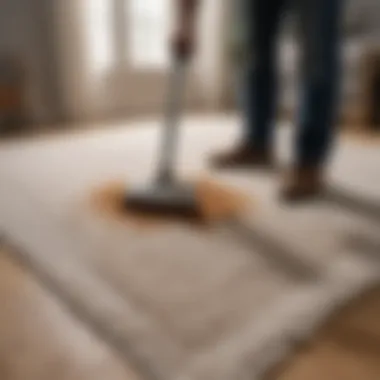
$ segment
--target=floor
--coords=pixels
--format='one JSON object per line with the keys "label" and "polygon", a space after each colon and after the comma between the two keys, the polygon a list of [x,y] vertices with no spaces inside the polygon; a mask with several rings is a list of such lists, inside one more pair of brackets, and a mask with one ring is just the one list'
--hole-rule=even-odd
{"label": "floor", "polygon": [[[96,337],[85,323],[77,319],[49,289],[11,257],[12,248],[7,247],[0,250],[0,301],[4,306],[0,314],[0,378],[5,380],[42,379],[74,380],[91,378],[116,380],[123,379],[138,379],[132,366],[122,361],[106,344]],[[380,289],[376,289],[358,301],[354,302],[329,321],[327,325],[319,332],[310,343],[299,348],[292,357],[267,374],[267,380],[300,380],[306,378],[312,380],[324,377],[329,380],[380,379],[380,366],[377,360],[380,356]],[[101,141],[94,143],[98,149],[112,149]],[[343,174],[351,170],[352,166],[337,167]],[[108,168],[98,165],[96,175],[103,170],[107,173]],[[65,184],[58,181],[57,185],[64,188]],[[371,192],[360,188],[370,196]],[[373,191],[374,200],[378,193]],[[368,156],[369,163],[372,158]],[[189,171],[193,169],[190,164]]]}
{"label": "floor", "polygon": [[267,380],[301,380],[305,379],[312,380],[322,379],[331,380],[354,380],[358,379],[375,380],[380,378],[380,365],[379,361],[380,353],[380,289],[376,289],[361,299],[353,303],[331,320],[327,324],[307,347],[303,347],[295,356],[278,368],[269,376]]}
{"label": "floor", "polygon": [[[79,321],[73,318],[51,294],[30,274],[10,257],[9,253],[4,248],[0,253],[0,303],[5,306],[0,314],[0,374],[2,380],[41,380],[45,379],[68,380],[104,379],[115,380],[139,380],[133,369],[128,363],[123,363]],[[299,352],[267,375],[267,380],[318,380],[322,378],[329,380],[354,380],[358,379],[375,380],[380,379],[380,364],[378,360],[380,356],[380,289],[376,289],[361,299],[351,304],[329,322],[310,344],[299,348]]]}
{"label": "floor", "polygon": [[115,356],[104,343],[98,341],[84,325],[74,319],[70,315],[54,297],[21,266],[14,262],[10,257],[8,249],[1,249],[0,254],[0,300],[2,307],[0,314],[0,379],[5,380],[22,380],[26,379],[41,380],[47,379],[66,380],[107,379],[114,380],[132,380],[136,379],[132,370]]}

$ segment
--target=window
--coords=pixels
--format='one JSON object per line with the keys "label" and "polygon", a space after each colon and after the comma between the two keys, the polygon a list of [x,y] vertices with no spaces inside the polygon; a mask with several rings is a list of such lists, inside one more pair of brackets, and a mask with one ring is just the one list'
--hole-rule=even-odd
{"label": "window", "polygon": [[112,1],[108,0],[86,0],[84,3],[83,11],[86,45],[88,48],[88,54],[89,66],[92,73],[100,73],[110,68],[114,64],[115,58],[113,47],[113,12]]}
{"label": "window", "polygon": [[[84,0],[83,14],[86,44],[88,48],[87,55],[91,72],[97,75],[120,63],[115,61],[124,58],[133,69],[160,69],[165,68],[168,62],[168,39],[171,26],[171,4],[173,0]],[[120,9],[125,16],[119,17]],[[120,38],[120,31],[124,35]],[[125,57],[121,53],[125,51]]]}
{"label": "window", "polygon": [[168,41],[171,25],[171,4],[172,0],[126,0],[128,5],[127,10],[128,39],[127,37],[127,58],[133,67],[138,68],[164,68],[168,63]]}

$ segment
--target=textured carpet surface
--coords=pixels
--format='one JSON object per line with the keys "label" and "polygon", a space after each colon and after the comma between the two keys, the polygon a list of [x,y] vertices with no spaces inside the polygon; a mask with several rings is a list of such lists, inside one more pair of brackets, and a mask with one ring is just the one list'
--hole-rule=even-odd
{"label": "textured carpet surface", "polygon": [[[379,281],[380,214],[375,207],[380,203],[379,149],[350,142],[341,145],[332,165],[331,182],[336,189],[330,197],[306,206],[284,207],[277,202],[276,194],[279,178],[273,175],[256,173],[217,174],[209,171],[206,165],[210,152],[230,145],[236,137],[235,119],[189,119],[184,129],[178,174],[187,178],[207,177],[251,199],[238,220],[214,224],[206,229],[184,224],[173,223],[159,229],[141,229],[98,212],[89,201],[95,190],[120,178],[127,183],[144,183],[152,173],[158,129],[154,122],[141,123],[124,129],[122,125],[85,135],[21,142],[0,147],[0,229],[19,250],[19,259],[26,260],[38,275],[91,324],[128,360],[134,362],[144,379],[232,380],[259,378],[268,368],[291,351],[295,343],[306,338],[340,305]],[[284,127],[279,134],[279,157],[283,163],[289,160],[290,132]]]}

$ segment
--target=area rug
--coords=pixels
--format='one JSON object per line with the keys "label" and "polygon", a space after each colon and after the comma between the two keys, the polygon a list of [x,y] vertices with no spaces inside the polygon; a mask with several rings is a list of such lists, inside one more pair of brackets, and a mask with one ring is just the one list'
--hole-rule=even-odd
{"label": "area rug", "polygon": [[[143,123],[127,130],[119,127],[105,131],[69,138],[17,143],[3,148],[0,154],[0,228],[6,239],[14,246],[15,258],[22,261],[85,323],[110,344],[123,359],[133,364],[142,378],[162,380],[231,380],[260,379],[266,371],[289,354],[342,305],[380,281],[379,260],[376,253],[367,254],[361,246],[350,244],[350,237],[357,233],[366,241],[376,241],[380,225],[325,202],[290,210],[278,205],[275,199],[276,181],[272,176],[244,174],[220,175],[209,171],[205,164],[207,155],[215,149],[223,148],[237,136],[230,119],[203,119],[188,122],[184,132],[186,144],[179,159],[179,173],[185,177],[206,175],[224,186],[253,200],[240,214],[214,223],[206,229],[184,223],[170,223],[163,228],[142,229],[113,219],[88,206],[92,192],[117,178],[125,178],[125,183],[145,181],[149,178],[154,160],[153,152],[157,133],[154,123]],[[346,182],[355,187],[355,178],[345,177]],[[346,175],[343,166],[337,172]],[[281,138],[285,143],[288,137],[285,133]]]}

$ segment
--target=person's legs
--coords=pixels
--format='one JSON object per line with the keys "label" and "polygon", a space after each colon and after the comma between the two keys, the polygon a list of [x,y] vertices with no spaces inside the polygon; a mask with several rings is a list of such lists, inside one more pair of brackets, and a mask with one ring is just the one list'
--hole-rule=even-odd
{"label": "person's legs", "polygon": [[299,130],[296,143],[297,159],[298,164],[304,166],[319,166],[325,163],[333,139],[334,125],[336,121],[337,112],[340,66],[340,31],[342,7],[343,0],[299,0],[299,6],[303,55],[302,66],[303,85],[302,96],[302,103],[300,111]]}
{"label": "person's legs", "polygon": [[340,23],[343,0],[296,0],[295,4],[300,20],[300,36],[302,53],[301,104],[299,116],[299,127],[296,139],[296,163],[293,178],[286,192],[289,198],[303,196],[313,195],[320,191],[322,186],[322,168],[328,157],[329,149],[333,141],[334,125],[336,121],[337,112],[340,66]]}
{"label": "person's legs", "polygon": [[275,113],[276,97],[276,48],[277,36],[281,17],[285,9],[286,0],[240,0],[244,2],[243,17],[246,17],[246,45],[247,53],[243,69],[244,73],[241,84],[243,121],[243,139],[242,144],[232,151],[218,156],[214,162],[218,166],[263,165],[270,164],[271,159],[270,155],[272,142],[272,136]]}
{"label": "person's legs", "polygon": [[285,8],[285,0],[246,0],[247,6],[247,16],[250,20],[248,28],[247,48],[250,52],[244,69],[245,73],[242,86],[244,93],[244,115],[245,140],[252,146],[262,149],[269,149],[272,143],[272,139],[277,93],[277,66],[276,53],[277,37],[280,24],[280,20]]}

